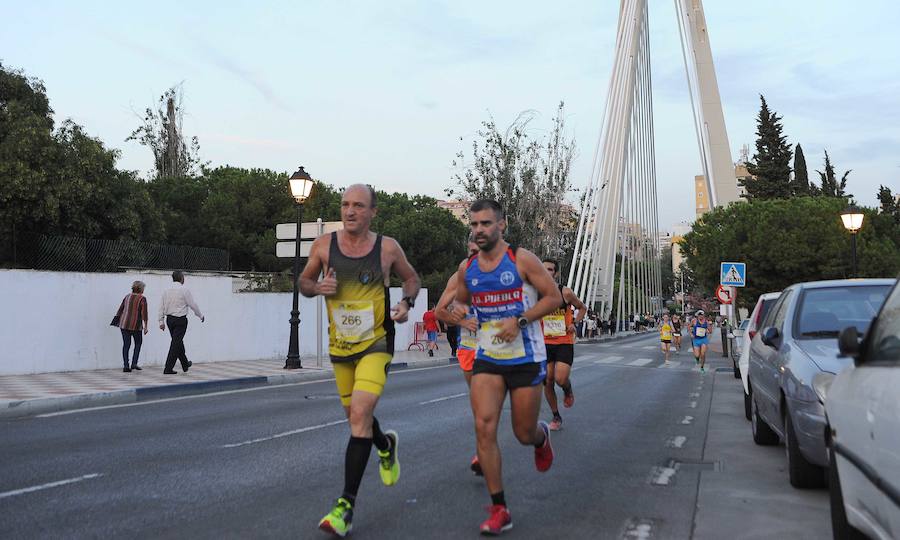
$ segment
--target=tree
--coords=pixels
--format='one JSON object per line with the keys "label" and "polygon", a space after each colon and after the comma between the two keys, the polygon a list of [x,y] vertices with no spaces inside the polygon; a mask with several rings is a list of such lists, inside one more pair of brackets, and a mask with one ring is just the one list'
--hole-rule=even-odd
{"label": "tree", "polygon": [[183,115],[181,87],[171,87],[160,97],[156,110],[149,108],[145,109],[143,124],[133,131],[126,141],[136,141],[150,149],[154,156],[155,178],[173,176],[189,176],[195,174],[200,163],[199,156],[199,143],[196,136],[191,138],[189,146],[182,134]]}
{"label": "tree", "polygon": [[810,186],[805,158],[801,145],[798,143],[795,148],[794,155],[794,162],[793,169],[794,175],[791,184],[791,191],[793,196],[806,196],[812,194]]}
{"label": "tree", "polygon": [[835,169],[826,150],[825,152],[824,171],[815,171],[820,175],[821,187],[818,189],[821,195],[829,197],[852,198],[852,195],[845,192],[847,180],[851,170],[845,171],[839,182],[836,178],[835,173]]}
{"label": "tree", "polygon": [[[698,285],[704,294],[710,294],[718,283],[719,262],[724,261],[741,261],[747,263],[747,285],[738,296],[739,304],[746,307],[761,293],[779,291],[795,282],[847,278],[851,273],[850,250],[850,236],[843,227],[839,216],[846,204],[844,200],[831,197],[802,197],[791,199],[736,203],[722,208],[716,208],[700,217],[681,242],[687,264],[693,271]],[[877,213],[872,209],[863,209],[866,215],[864,224],[858,235],[859,275],[867,277],[894,277],[900,270],[900,228],[888,217]]]}
{"label": "tree", "polygon": [[146,186],[132,172],[117,170],[118,150],[106,148],[102,141],[87,134],[82,127],[67,119],[55,131],[52,111],[43,84],[37,79],[27,77],[22,71],[11,70],[0,65],[0,232],[0,260],[10,260],[10,246],[21,233],[48,234],[110,239],[126,238],[155,240],[163,236],[164,230],[159,213],[150,202]]}
{"label": "tree", "polygon": [[897,223],[900,224],[900,203],[897,198],[887,186],[880,185],[877,197],[879,201],[881,213],[888,216],[892,216]]}
{"label": "tree", "polygon": [[761,95],[761,106],[757,121],[757,131],[756,152],[747,166],[752,178],[741,182],[747,192],[747,200],[760,200],[790,197],[792,191],[790,181],[790,162],[792,155],[791,147],[787,143],[787,138],[782,133],[783,128],[781,122],[782,118],[768,108],[765,98]]}
{"label": "tree", "polygon": [[[530,249],[539,255],[563,258],[572,250],[574,218],[564,199],[571,186],[569,176],[571,163],[576,151],[574,139],[567,139],[564,120],[564,104],[560,102],[549,138],[544,142],[530,139],[527,128],[534,114],[523,113],[502,133],[492,119],[483,122],[472,148],[473,163],[462,172],[453,176],[463,197],[471,199],[490,198],[500,203],[508,217],[507,240]],[[464,166],[465,154],[461,150],[453,162],[454,167]],[[453,196],[456,190],[451,188],[447,190],[448,196]]]}

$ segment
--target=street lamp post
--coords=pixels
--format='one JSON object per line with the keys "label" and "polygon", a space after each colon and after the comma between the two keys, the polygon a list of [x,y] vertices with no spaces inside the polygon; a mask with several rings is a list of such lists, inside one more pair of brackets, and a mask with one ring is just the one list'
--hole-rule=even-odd
{"label": "street lamp post", "polygon": [[302,205],[309,197],[315,182],[302,166],[289,178],[291,192],[297,204],[297,221],[295,253],[293,269],[293,300],[290,323],[290,328],[289,348],[284,369],[301,369],[299,350],[299,296],[300,252],[302,220]]}
{"label": "street lamp post", "polygon": [[862,226],[865,215],[855,205],[851,204],[848,208],[841,213],[841,219],[844,226],[851,234],[852,268],[852,273],[851,277],[857,277],[857,252],[856,241],[857,233]]}

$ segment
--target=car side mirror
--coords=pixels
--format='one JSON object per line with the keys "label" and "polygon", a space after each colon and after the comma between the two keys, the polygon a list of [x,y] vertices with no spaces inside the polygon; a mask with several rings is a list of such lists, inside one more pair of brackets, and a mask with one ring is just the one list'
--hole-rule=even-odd
{"label": "car side mirror", "polygon": [[774,327],[766,327],[762,332],[761,337],[761,341],[766,345],[773,348],[777,349],[780,344],[780,333],[778,329]]}
{"label": "car side mirror", "polygon": [[841,331],[838,338],[838,344],[841,357],[852,357],[857,365],[861,360],[861,348],[859,332],[855,326],[850,326]]}

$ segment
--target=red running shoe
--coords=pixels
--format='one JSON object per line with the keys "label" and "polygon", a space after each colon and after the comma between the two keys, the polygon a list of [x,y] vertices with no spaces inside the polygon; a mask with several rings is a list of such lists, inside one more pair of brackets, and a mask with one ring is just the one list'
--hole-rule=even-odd
{"label": "red running shoe", "polygon": [[505,531],[510,530],[513,526],[510,513],[505,505],[493,505],[487,508],[490,514],[489,518],[482,523],[480,527],[480,531],[482,535],[496,536]]}
{"label": "red running shoe", "polygon": [[483,472],[479,461],[477,455],[473,457],[470,466],[470,468],[476,476],[483,476]]}
{"label": "red running shoe", "polygon": [[554,454],[551,443],[550,436],[550,431],[546,422],[539,422],[539,427],[545,432],[545,440],[542,446],[535,449],[535,461],[536,469],[540,472],[545,472],[550,469],[554,458]]}

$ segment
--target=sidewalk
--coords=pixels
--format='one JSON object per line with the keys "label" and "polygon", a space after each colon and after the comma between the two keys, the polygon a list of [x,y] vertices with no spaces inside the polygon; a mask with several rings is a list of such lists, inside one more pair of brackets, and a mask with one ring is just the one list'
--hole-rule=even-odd
{"label": "sidewalk", "polygon": [[[177,375],[163,375],[161,366],[148,366],[141,371],[123,372],[121,368],[85,371],[0,376],[0,418],[9,418],[76,409],[112,405],[214,392],[326,379],[331,377],[332,370],[329,358],[323,358],[322,366],[317,366],[315,357],[300,359],[304,368],[297,370],[283,370],[285,359],[194,363],[187,373],[180,372],[180,365],[176,365]],[[443,334],[438,341],[439,350],[433,358],[418,350],[395,352],[392,369],[435,366],[457,363],[455,358],[449,358],[449,347]],[[595,343],[632,337],[634,333],[628,332],[591,340],[582,340],[578,343]]]}

